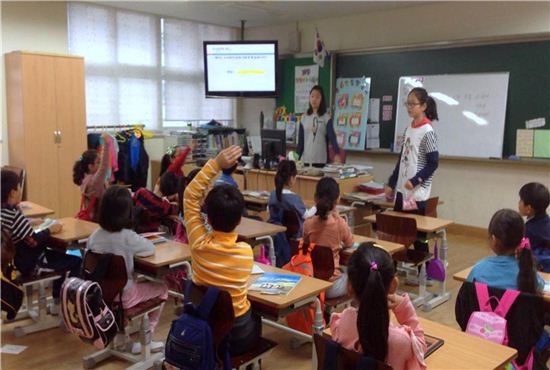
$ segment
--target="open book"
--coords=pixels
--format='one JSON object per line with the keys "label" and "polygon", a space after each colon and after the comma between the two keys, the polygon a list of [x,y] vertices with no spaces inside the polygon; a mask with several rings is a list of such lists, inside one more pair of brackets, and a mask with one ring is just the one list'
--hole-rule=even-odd
{"label": "open book", "polygon": [[167,239],[160,235],[165,234],[162,232],[149,232],[147,233],[141,233],[140,236],[151,241],[154,244],[162,243],[167,241]]}
{"label": "open book", "polygon": [[254,291],[258,291],[264,294],[285,295],[289,293],[298,283],[301,279],[300,275],[272,273],[265,273],[250,285],[249,290]]}

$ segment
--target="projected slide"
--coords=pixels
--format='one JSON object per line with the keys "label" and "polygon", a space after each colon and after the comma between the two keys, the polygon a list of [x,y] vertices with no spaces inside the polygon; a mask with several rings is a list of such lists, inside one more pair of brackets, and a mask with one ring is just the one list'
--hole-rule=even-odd
{"label": "projected slide", "polygon": [[275,48],[273,44],[229,44],[217,45],[213,44],[206,47],[207,59],[207,68],[208,90],[221,92],[228,91],[275,91],[276,82],[275,79]]}

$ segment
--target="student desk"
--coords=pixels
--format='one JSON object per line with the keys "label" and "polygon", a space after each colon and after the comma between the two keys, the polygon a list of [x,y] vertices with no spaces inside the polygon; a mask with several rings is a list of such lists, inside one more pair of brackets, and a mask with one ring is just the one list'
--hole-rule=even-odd
{"label": "student desk", "polygon": [[[440,338],[444,340],[444,344],[427,357],[425,361],[428,369],[432,370],[445,369],[501,369],[509,362],[517,356],[517,350],[512,348],[494,343],[465,333],[459,330],[420,317],[418,318],[425,333],[432,336]],[[322,333],[326,336],[331,337],[330,329],[327,329]]]}
{"label": "student desk", "polygon": [[[353,234],[354,242],[359,244],[367,242],[373,242],[379,245],[384,249],[391,255],[398,251],[406,249],[403,244],[367,237],[362,235]],[[346,264],[349,258],[357,248],[352,247],[343,249],[340,253],[340,263],[344,265]]]}
{"label": "student desk", "polygon": [[[402,217],[412,218],[416,220],[417,227],[417,231],[426,232],[430,237],[441,238],[440,255],[439,257],[443,263],[445,270],[447,265],[447,248],[446,227],[454,223],[449,220],[407,213],[392,211],[385,211],[384,214]],[[423,306],[423,311],[429,311],[434,307],[445,302],[450,299],[450,293],[446,291],[446,281],[447,277],[445,274],[445,280],[439,283],[439,292],[431,297],[432,295],[426,291],[425,280],[421,275],[420,282],[418,304]],[[365,220],[370,223],[376,223],[376,215],[365,216]],[[425,271],[421,271],[421,274],[425,274]]]}
{"label": "student desk", "polygon": [[52,238],[69,243],[83,239],[88,238],[95,230],[99,228],[99,224],[92,222],[82,220],[71,217],[59,218],[57,221],[63,225],[62,232],[55,234],[51,234]]}
{"label": "student desk", "polygon": [[240,223],[235,230],[241,238],[247,239],[266,240],[270,246],[269,251],[269,255],[272,265],[276,265],[275,251],[272,236],[280,232],[286,232],[286,227],[279,225],[264,222],[244,217],[243,217]]}
{"label": "student desk", "polygon": [[29,201],[25,201],[20,203],[20,208],[24,216],[29,218],[42,217],[48,215],[53,214],[55,211],[35,203]]}
{"label": "student desk", "polygon": [[159,278],[166,274],[169,270],[185,264],[183,263],[191,260],[191,251],[189,245],[166,239],[165,242],[155,244],[155,254],[147,257],[140,257],[136,256],[134,259],[135,269],[145,274],[154,276],[155,278]]}
{"label": "student desk", "polygon": [[[310,305],[311,303],[315,303],[315,319],[313,325],[313,332],[321,333],[324,328],[323,321],[323,314],[320,302],[316,296],[332,286],[332,282],[322,280],[311,277],[302,276],[302,278],[294,288],[286,295],[269,295],[254,291],[249,291],[247,296],[250,301],[255,312],[258,312],[262,317],[262,323],[278,329],[283,330],[308,341],[312,341],[312,336],[296,330],[277,322],[292,312]],[[297,273],[266,265],[255,262],[264,272],[299,275]],[[249,280],[249,285],[261,276],[260,274],[253,274]]]}
{"label": "student desk", "polygon": [[[472,268],[473,267],[469,267],[453,275],[453,279],[458,281],[465,282],[467,278]],[[546,282],[550,282],[550,273],[547,273],[538,271],[538,273]],[[549,302],[550,302],[550,292],[543,292],[543,297],[544,301]]]}

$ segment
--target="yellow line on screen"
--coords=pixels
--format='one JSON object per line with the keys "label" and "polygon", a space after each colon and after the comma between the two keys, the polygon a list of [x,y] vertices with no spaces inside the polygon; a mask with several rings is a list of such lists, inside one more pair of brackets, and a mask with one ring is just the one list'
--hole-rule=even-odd
{"label": "yellow line on screen", "polygon": [[239,74],[265,74],[265,71],[263,70],[240,70],[236,72]]}

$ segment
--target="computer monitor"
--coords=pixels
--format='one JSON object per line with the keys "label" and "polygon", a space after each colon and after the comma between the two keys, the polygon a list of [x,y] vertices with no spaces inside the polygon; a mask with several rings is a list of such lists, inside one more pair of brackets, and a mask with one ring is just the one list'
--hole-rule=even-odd
{"label": "computer monitor", "polygon": [[277,161],[278,156],[286,157],[286,130],[262,129],[261,132],[262,157],[264,161],[265,168],[271,168]]}

